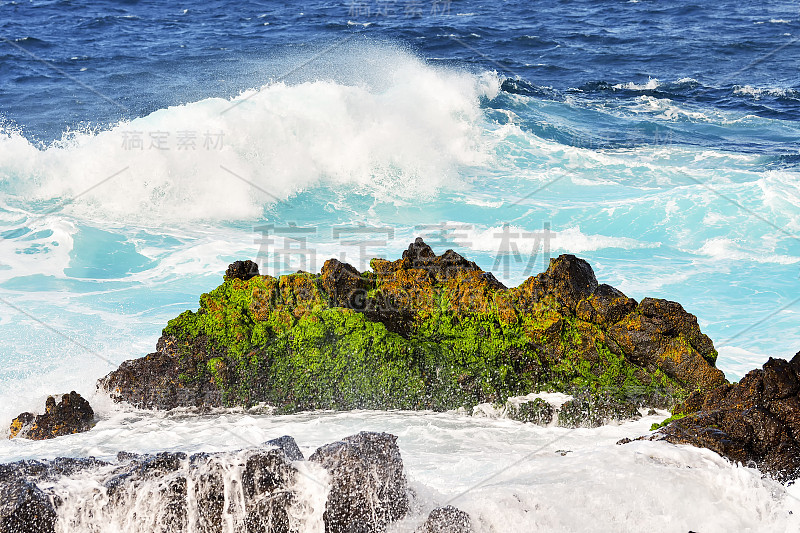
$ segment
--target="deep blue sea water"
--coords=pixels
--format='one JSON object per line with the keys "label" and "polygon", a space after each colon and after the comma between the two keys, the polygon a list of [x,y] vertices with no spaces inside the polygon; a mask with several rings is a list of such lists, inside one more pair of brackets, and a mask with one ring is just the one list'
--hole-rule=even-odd
{"label": "deep blue sea water", "polygon": [[339,256],[363,268],[371,256],[395,257],[421,233],[440,252],[451,246],[512,285],[544,269],[546,254],[537,240],[548,226],[550,254],[573,253],[590,260],[599,278],[638,299],[652,295],[682,302],[722,352],[718,364],[733,380],[771,356],[790,357],[800,349],[800,290],[800,122],[800,9],[796,2],[518,1],[210,2],[74,2],[60,1],[0,1],[0,405],[0,421],[38,403],[43,394],[74,389],[90,393],[96,380],[124,360],[150,352],[166,320],[197,304],[199,294],[216,286],[228,261],[257,256],[265,273],[319,268],[326,257]]}

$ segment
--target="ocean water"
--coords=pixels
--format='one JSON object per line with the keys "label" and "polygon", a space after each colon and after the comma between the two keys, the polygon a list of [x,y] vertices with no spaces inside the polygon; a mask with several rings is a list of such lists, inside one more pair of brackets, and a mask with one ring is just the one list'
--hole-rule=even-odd
{"label": "ocean water", "polygon": [[212,2],[163,5],[148,1],[78,3],[51,1],[0,1],[0,422],[3,426],[21,411],[40,409],[47,395],[75,389],[96,402],[102,420],[92,432],[43,444],[20,441],[0,442],[1,459],[77,454],[113,455],[116,450],[199,449],[243,446],[218,424],[258,439],[289,433],[309,448],[366,428],[396,432],[422,507],[447,500],[525,454],[563,435],[566,456],[545,451],[512,476],[494,478],[456,503],[480,518],[480,531],[589,531],[609,508],[607,530],[777,531],[792,527],[793,489],[772,484],[752,469],[732,465],[705,451],[647,442],[617,448],[616,439],[645,433],[653,420],[571,433],[455,414],[363,413],[267,417],[230,412],[213,418],[132,412],[93,396],[95,381],[123,361],[152,351],[163,325],[219,283],[228,262],[256,258],[265,274],[319,269],[327,257],[338,257],[364,269],[372,256],[394,258],[420,234],[439,252],[452,247],[512,286],[545,268],[548,256],[571,252],[590,261],[599,279],[638,299],[649,295],[678,301],[695,314],[721,354],[717,365],[734,381],[772,356],[789,358],[799,350],[800,276],[800,73],[800,10],[796,2],[514,1]]}

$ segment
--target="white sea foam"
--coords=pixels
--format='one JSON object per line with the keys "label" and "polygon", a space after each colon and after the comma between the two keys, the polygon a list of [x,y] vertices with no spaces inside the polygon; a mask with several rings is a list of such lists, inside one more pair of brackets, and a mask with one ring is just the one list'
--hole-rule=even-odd
{"label": "white sea foam", "polygon": [[767,264],[771,263],[785,265],[794,264],[800,262],[800,257],[771,253],[765,250],[749,249],[745,249],[736,243],[732,239],[721,237],[706,240],[697,252],[699,254],[704,255],[715,261],[744,261]]}
{"label": "white sea foam", "polygon": [[[366,76],[337,73],[318,73],[315,80],[292,84],[280,82],[245,92],[234,99],[210,98],[198,102],[164,109],[99,132],[73,133],[40,150],[15,130],[0,130],[0,184],[10,193],[40,200],[79,198],[65,209],[85,214],[98,212],[141,222],[185,220],[246,220],[261,216],[264,206],[320,184],[360,191],[385,200],[430,196],[440,188],[456,183],[460,166],[480,164],[489,154],[482,138],[480,97],[493,97],[500,90],[497,77],[436,68],[403,51],[374,45],[370,52],[386,56],[384,66]],[[358,63],[349,67],[357,72]]]}
{"label": "white sea foam", "polygon": [[[529,256],[534,253],[542,253],[544,232],[542,228],[527,228],[513,225],[507,227],[499,226],[481,229],[466,230],[465,240],[472,249],[489,252],[497,252],[502,250],[504,234],[513,236],[506,239],[506,245],[516,247],[510,248],[506,252],[518,251],[522,255]],[[565,228],[551,227],[549,246],[551,251],[562,253],[578,253],[612,248],[628,250],[646,248],[657,248],[661,244],[657,242],[645,242],[625,237],[620,237],[596,234],[587,234],[582,232],[579,226]]]}
{"label": "white sea foam", "polygon": [[653,90],[659,87],[660,83],[658,79],[653,78],[649,78],[647,83],[642,84],[638,84],[631,82],[616,84],[613,87],[616,89],[643,90]]}
{"label": "white sea foam", "polygon": [[[765,478],[756,470],[732,464],[707,450],[658,442],[636,442],[621,446],[614,444],[621,438],[647,434],[650,424],[661,421],[664,415],[646,416],[638,421],[592,429],[547,428],[501,419],[478,418],[451,413],[395,412],[304,413],[287,416],[265,416],[232,411],[203,416],[175,413],[155,413],[115,407],[92,431],[49,441],[0,441],[0,454],[9,459],[91,454],[112,460],[118,450],[138,452],[173,451],[208,452],[246,448],[285,434],[293,435],[307,458],[317,447],[363,430],[386,431],[396,435],[412,492],[410,516],[390,528],[391,533],[412,533],[433,507],[450,503],[470,513],[476,533],[537,532],[651,531],[656,523],[658,531],[791,531],[799,527],[800,505],[795,487],[786,487]],[[319,509],[319,489],[309,485],[306,500],[311,508]],[[91,479],[78,480],[73,493],[91,493]],[[305,519],[313,523],[314,511]]]}
{"label": "white sea foam", "polygon": [[742,96],[750,96],[757,100],[762,96],[765,95],[777,97],[796,97],[798,93],[795,89],[782,87],[754,87],[750,85],[735,85],[733,88],[733,93]]}
{"label": "white sea foam", "polygon": [[659,118],[667,120],[694,120],[705,121],[710,120],[708,114],[697,111],[691,111],[683,108],[677,105],[668,99],[662,98],[656,98],[651,96],[643,95],[636,98],[637,105],[629,109],[637,113],[653,113]]}

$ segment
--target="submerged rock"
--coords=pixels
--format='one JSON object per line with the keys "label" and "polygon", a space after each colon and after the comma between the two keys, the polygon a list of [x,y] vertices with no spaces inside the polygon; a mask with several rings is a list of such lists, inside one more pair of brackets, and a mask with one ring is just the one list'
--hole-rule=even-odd
{"label": "submerged rock", "polygon": [[709,390],[726,381],[714,364],[716,353],[710,340],[698,330],[696,318],[673,301],[646,299],[639,303],[609,285],[599,284],[589,263],[569,254],[552,259],[547,271],[508,289],[492,275],[450,249],[440,255],[419,238],[397,260],[373,259],[366,273],[335,259],[327,260],[320,275],[302,272],[278,277],[254,275],[244,261],[232,264],[221,286],[201,296],[199,311],[186,311],[167,324],[153,354],[125,363],[97,383],[117,401],[127,401],[139,407],[165,409],[183,406],[250,405],[262,401],[283,412],[313,409],[468,409],[485,402],[503,404],[507,398],[543,391],[610,396],[622,403],[663,407],[685,398],[693,389]]}
{"label": "submerged rock", "polygon": [[37,415],[27,412],[21,414],[11,422],[9,438],[20,437],[36,440],[42,440],[54,438],[65,435],[88,431],[94,423],[94,413],[88,401],[82,398],[77,392],[73,391],[62,396],[60,402],[56,403],[55,397],[49,396],[46,401],[45,414]]}
{"label": "submerged rock", "polygon": [[684,416],[669,423],[654,434],[653,439],[708,448],[733,461],[755,466],[782,481],[800,478],[800,352],[791,361],[770,358],[761,369],[752,370],[736,384],[726,384],[706,393],[696,393],[675,409],[675,413]]}
{"label": "submerged rock", "polygon": [[449,505],[432,510],[425,523],[417,529],[417,533],[469,533],[473,532],[470,516],[466,513],[452,506]]}
{"label": "submerged rock", "polygon": [[404,517],[408,509],[407,489],[402,460],[395,436],[384,433],[362,432],[358,434],[319,448],[308,460],[321,464],[331,475],[331,487],[324,515],[327,533],[339,533],[384,531],[387,524]]}
{"label": "submerged rock", "polygon": [[529,401],[507,402],[506,407],[506,414],[507,418],[523,422],[546,426],[552,422],[554,414],[554,409],[550,404],[541,398],[536,398]]}
{"label": "submerged rock", "polygon": [[630,402],[619,400],[608,394],[595,395],[587,394],[582,394],[577,397],[564,403],[558,411],[558,426],[571,428],[584,427],[592,428],[599,427],[614,421],[636,420],[641,417],[636,405]]}

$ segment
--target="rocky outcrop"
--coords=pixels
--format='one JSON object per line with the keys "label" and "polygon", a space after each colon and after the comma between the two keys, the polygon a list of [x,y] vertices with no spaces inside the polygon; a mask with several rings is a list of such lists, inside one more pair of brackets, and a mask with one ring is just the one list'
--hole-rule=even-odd
{"label": "rocky outcrop", "polygon": [[74,391],[62,396],[60,402],[56,403],[55,398],[51,396],[46,399],[45,414],[37,415],[28,412],[22,413],[11,422],[9,438],[21,437],[33,440],[41,440],[54,438],[65,435],[88,431],[94,423],[94,413],[88,401]]}
{"label": "rocky outcrop", "polygon": [[547,296],[551,296],[559,306],[574,312],[580,301],[592,296],[598,287],[598,282],[592,269],[588,262],[573,255],[566,254],[551,260],[550,265],[547,271],[529,279],[521,286],[522,291],[531,303],[540,301]]}
{"label": "rocky outcrop", "polygon": [[308,460],[321,464],[331,475],[331,487],[324,515],[327,533],[348,533],[352,531],[384,531],[387,524],[404,517],[408,509],[405,478],[402,461],[395,436],[384,433],[362,433],[319,448]]}
{"label": "rocky outcrop", "polygon": [[162,409],[172,409],[178,407],[218,407],[222,405],[222,393],[210,377],[200,376],[191,380],[184,379],[185,375],[198,375],[198,364],[202,369],[217,352],[204,346],[204,339],[191,339],[191,347],[185,350],[185,355],[180,355],[175,347],[177,341],[171,337],[162,337],[157,344],[158,351],[141,358],[123,362],[118,369],[98,381],[98,387],[109,392],[113,400],[125,401],[139,408]]}
{"label": "rocky outcrop", "polygon": [[791,361],[770,358],[761,369],[752,370],[736,384],[726,384],[706,393],[696,392],[674,411],[679,417],[656,432],[651,439],[708,448],[734,461],[755,466],[780,480],[788,480],[800,477],[800,352]]}
{"label": "rocky outcrop", "polygon": [[[56,530],[97,531],[111,530],[167,533],[190,531],[209,533],[228,529],[252,533],[300,533],[320,525],[304,522],[322,513],[308,513],[316,507],[326,506],[323,517],[326,531],[359,531],[372,532],[385,531],[387,525],[405,516],[407,505],[405,478],[396,438],[386,434],[362,433],[320,448],[313,456],[313,465],[299,466],[302,455],[293,439],[285,436],[259,447],[225,453],[198,453],[166,452],[142,455],[120,452],[116,462],[62,458],[51,461],[24,461],[0,465],[0,533],[50,532]],[[300,476],[305,482],[331,488],[326,502],[318,499],[314,491],[303,491]]]}
{"label": "rocky outcrop", "polygon": [[249,259],[244,261],[236,261],[227,268],[224,279],[228,280],[235,279],[240,279],[245,281],[259,275],[259,268],[257,264]]}
{"label": "rocky outcrop", "polygon": [[417,529],[416,533],[469,533],[473,532],[470,516],[466,513],[452,506],[447,506],[438,508],[431,511],[425,523]]}
{"label": "rocky outcrop", "polygon": [[648,369],[660,369],[668,375],[691,389],[696,388],[710,390],[727,382],[721,371],[713,366],[716,360],[717,353],[710,338],[700,331],[696,317],[686,312],[680,304],[662,299],[645,298],[634,310],[609,328],[608,333],[622,352],[634,363]]}
{"label": "rocky outcrop", "polygon": [[664,407],[698,389],[706,391],[727,382],[715,365],[716,353],[710,340],[700,332],[696,318],[673,301],[646,299],[639,303],[609,285],[599,284],[589,263],[570,254],[552,259],[547,271],[508,289],[490,273],[450,249],[439,255],[419,238],[397,260],[373,259],[366,273],[335,259],[327,260],[320,274],[301,272],[277,278],[257,275],[248,262],[236,262],[229,268],[223,284],[201,297],[198,311],[186,311],[168,323],[154,353],[122,365],[98,383],[117,401],[126,401],[140,407],[166,409],[182,406],[249,405],[264,401],[283,413],[309,409],[467,409],[485,402],[503,404],[508,397],[546,391],[609,397],[630,409],[646,404]]}

